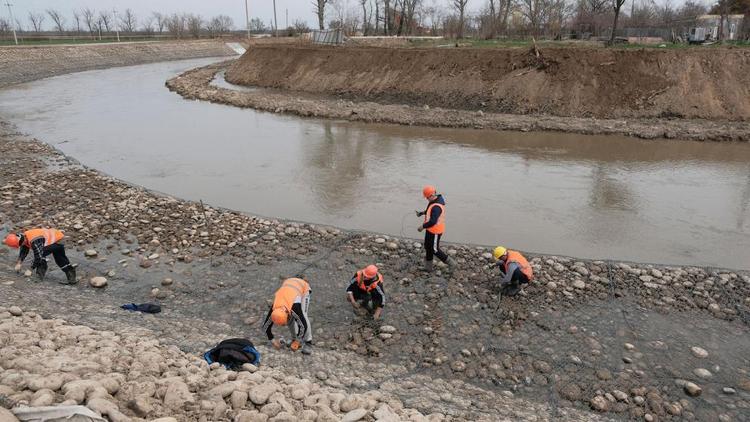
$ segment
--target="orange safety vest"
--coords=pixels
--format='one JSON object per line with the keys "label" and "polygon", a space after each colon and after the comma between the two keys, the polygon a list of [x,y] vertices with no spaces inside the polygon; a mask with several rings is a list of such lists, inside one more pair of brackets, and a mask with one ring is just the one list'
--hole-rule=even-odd
{"label": "orange safety vest", "polygon": [[533,278],[533,272],[531,267],[529,263],[523,255],[516,251],[508,250],[507,252],[508,256],[505,262],[505,270],[506,274],[507,274],[510,263],[514,262],[520,267],[521,271],[528,279],[530,282]]}
{"label": "orange safety vest", "polygon": [[359,288],[369,293],[377,288],[378,285],[382,283],[383,279],[382,275],[379,272],[377,275],[377,280],[372,283],[369,286],[365,284],[365,278],[362,270],[356,272],[356,275]]}
{"label": "orange safety vest", "polygon": [[291,278],[284,281],[279,289],[276,291],[273,305],[273,309],[284,308],[290,311],[297,297],[304,297],[310,290],[309,284],[304,280],[297,278]]}
{"label": "orange safety vest", "polygon": [[429,232],[433,234],[440,234],[444,233],[445,227],[445,205],[437,203],[434,203],[429,205],[426,211],[425,216],[424,223],[427,223],[429,221],[432,209],[434,206],[440,207],[442,211],[437,223],[433,226],[426,229]]}
{"label": "orange safety vest", "polygon": [[44,246],[48,246],[54,244],[58,242],[64,238],[64,234],[60,230],[54,229],[47,229],[40,228],[36,229],[32,229],[24,232],[24,240],[23,245],[30,249],[32,242],[38,238],[43,237],[45,241]]}

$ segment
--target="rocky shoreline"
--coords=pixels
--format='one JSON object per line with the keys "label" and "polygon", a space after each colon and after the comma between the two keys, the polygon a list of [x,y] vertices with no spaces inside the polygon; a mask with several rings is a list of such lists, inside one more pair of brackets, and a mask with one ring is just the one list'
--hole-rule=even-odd
{"label": "rocky shoreline", "polygon": [[369,123],[388,123],[420,126],[518,131],[554,131],[586,134],[623,135],[647,139],[657,139],[662,138],[701,141],[750,141],[750,124],[740,121],[652,118],[608,119],[565,117],[542,115],[505,114],[397,104],[384,104],[368,101],[356,101],[321,95],[263,89],[248,91],[237,91],[210,85],[216,74],[230,66],[229,61],[190,70],[166,82],[167,87],[188,99],[195,99],[277,113],[288,113],[306,117],[330,118]]}
{"label": "rocky shoreline", "polygon": [[[362,420],[394,420],[384,404],[401,419],[427,420],[704,420],[743,421],[750,410],[749,273],[715,268],[675,267],[530,255],[538,278],[517,298],[500,298],[489,249],[470,245],[450,245],[447,249],[460,265],[453,272],[440,265],[433,275],[420,271],[421,245],[415,240],[258,217],[173,198],[130,185],[84,167],[49,146],[16,132],[11,125],[0,122],[0,221],[4,230],[35,226],[55,226],[65,231],[70,258],[79,264],[79,285],[57,285],[65,277],[54,268],[43,284],[12,272],[13,252],[0,248],[0,333],[8,333],[0,355],[0,393],[27,404],[37,399],[59,403],[69,399],[63,385],[38,394],[32,381],[62,372],[76,372],[62,378],[87,392],[78,402],[93,401],[112,420],[147,420],[170,416],[182,420],[284,420],[334,414],[334,421],[344,417],[342,402],[356,401]],[[303,271],[313,286],[311,313],[316,349],[311,357],[269,351],[262,340],[259,321],[281,279]],[[373,261],[383,269],[389,302],[381,325],[353,313],[344,301],[344,286],[355,270]],[[240,336],[255,340],[264,355],[259,375],[210,370],[196,362],[199,355],[224,338]],[[92,356],[96,366],[29,367],[18,355],[47,356],[53,349],[63,362],[69,354]],[[195,404],[179,411],[164,407],[169,378],[177,377],[187,386]],[[263,379],[279,390],[272,408],[250,401],[234,406]],[[159,302],[165,311],[155,316],[123,312],[119,304]],[[133,382],[147,382],[140,406],[130,405]],[[154,354],[140,363],[132,353],[139,345]],[[309,396],[297,400],[293,392],[300,384],[309,387]],[[307,397],[323,394],[327,408]],[[69,328],[57,318],[91,328]],[[119,345],[130,354],[106,349]]]}

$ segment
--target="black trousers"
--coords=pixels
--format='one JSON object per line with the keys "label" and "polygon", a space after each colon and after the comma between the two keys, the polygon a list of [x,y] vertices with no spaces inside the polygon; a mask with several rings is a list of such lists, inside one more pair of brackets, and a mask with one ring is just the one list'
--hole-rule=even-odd
{"label": "black trousers", "polygon": [[43,256],[45,257],[51,254],[53,257],[56,264],[62,269],[66,268],[71,264],[65,253],[64,245],[60,243],[56,243],[51,245],[45,246],[43,249]]}
{"label": "black trousers", "polygon": [[522,272],[520,268],[516,268],[512,275],[511,276],[510,284],[516,286],[520,284],[528,284],[529,280],[527,276]]}
{"label": "black trousers", "polygon": [[449,257],[440,249],[440,241],[442,234],[436,235],[425,230],[425,238],[424,245],[426,253],[425,259],[428,261],[432,261],[434,256],[436,256],[445,263]]}

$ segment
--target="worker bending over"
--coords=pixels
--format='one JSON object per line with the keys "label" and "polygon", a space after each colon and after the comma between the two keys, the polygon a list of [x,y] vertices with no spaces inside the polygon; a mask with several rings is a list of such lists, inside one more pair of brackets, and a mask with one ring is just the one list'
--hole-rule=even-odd
{"label": "worker bending over", "polygon": [[509,250],[502,246],[497,246],[493,252],[493,256],[498,262],[501,274],[501,293],[508,296],[515,296],[521,289],[520,285],[529,283],[533,278],[533,271],[527,259],[520,253],[516,251]]}
{"label": "worker bending over", "polygon": [[440,244],[441,238],[445,230],[445,201],[442,195],[436,193],[436,187],[427,185],[423,189],[423,196],[428,202],[426,210],[422,212],[416,211],[417,216],[424,216],[424,222],[418,228],[419,233],[426,229],[424,245],[426,253],[425,260],[425,271],[432,271],[433,267],[433,256],[437,256],[440,260],[449,265],[453,266],[453,261],[440,248]]}
{"label": "worker bending over", "polygon": [[68,285],[76,282],[76,273],[75,269],[71,264],[65,253],[64,245],[61,242],[64,237],[63,231],[55,229],[37,228],[16,234],[10,234],[5,237],[4,243],[11,248],[20,248],[19,256],[15,265],[15,270],[19,272],[22,264],[31,249],[34,257],[31,268],[36,270],[38,276],[42,281],[46,275],[47,267],[46,256],[52,254],[55,262],[61,269],[65,273]]}
{"label": "worker bending over", "polygon": [[282,343],[280,338],[275,338],[272,331],[273,326],[288,326],[293,340],[290,345],[291,350],[296,351],[302,348],[302,354],[311,354],[312,330],[308,316],[311,289],[307,281],[300,278],[290,278],[285,280],[275,294],[274,301],[263,323],[263,328],[272,346],[277,350],[281,348]]}
{"label": "worker bending over", "polygon": [[383,308],[385,304],[385,294],[383,288],[383,278],[376,265],[370,265],[362,270],[357,271],[352,278],[346,291],[348,300],[356,310],[362,306],[369,310],[373,308],[373,319],[378,320],[381,316]]}

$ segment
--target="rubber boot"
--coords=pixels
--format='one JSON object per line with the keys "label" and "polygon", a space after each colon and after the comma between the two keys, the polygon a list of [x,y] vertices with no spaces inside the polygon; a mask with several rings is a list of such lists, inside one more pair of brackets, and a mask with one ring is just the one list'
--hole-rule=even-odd
{"label": "rubber boot", "polygon": [[425,266],[424,268],[426,272],[432,272],[433,270],[433,261],[429,260],[425,260]]}
{"label": "rubber boot", "polygon": [[76,274],[76,268],[71,265],[70,265],[63,269],[63,272],[66,274],[67,284],[75,284],[77,283]]}
{"label": "rubber boot", "polygon": [[512,296],[510,297],[517,295],[520,291],[521,289],[519,284],[518,281],[513,281],[503,287],[503,291],[506,296]]}
{"label": "rubber boot", "polygon": [[311,355],[312,353],[312,346],[311,342],[305,342],[301,350],[301,353],[305,355]]}
{"label": "rubber boot", "polygon": [[457,265],[457,262],[453,258],[449,256],[446,261],[446,263],[451,269],[455,269]]}
{"label": "rubber boot", "polygon": [[45,277],[47,270],[47,264],[46,260],[41,260],[36,266],[36,273],[39,278],[40,281],[43,281]]}

